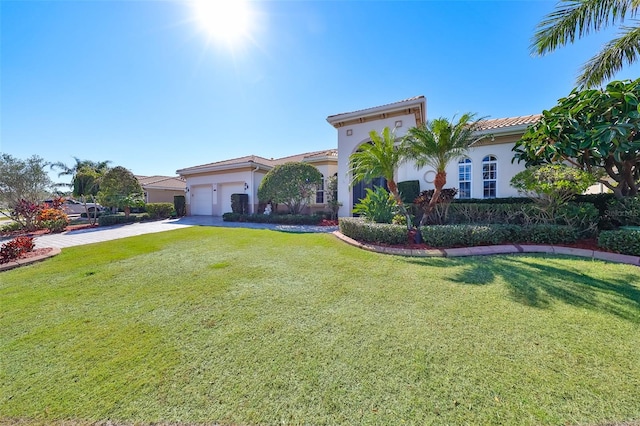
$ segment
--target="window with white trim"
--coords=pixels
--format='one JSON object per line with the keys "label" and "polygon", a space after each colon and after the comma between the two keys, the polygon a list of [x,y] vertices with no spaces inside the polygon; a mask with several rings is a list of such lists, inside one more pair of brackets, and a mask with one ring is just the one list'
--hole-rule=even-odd
{"label": "window with white trim", "polygon": [[316,204],[323,204],[324,202],[324,188],[325,182],[324,175],[322,175],[321,181],[319,185],[317,186],[316,195]]}
{"label": "window with white trim", "polygon": [[462,199],[467,199],[471,198],[471,178],[472,174],[471,171],[472,163],[469,158],[464,158],[459,161],[458,166],[458,171],[459,175],[458,180],[459,184],[458,193],[458,197]]}
{"label": "window with white trim", "polygon": [[492,155],[483,157],[482,167],[483,185],[483,198],[496,198],[497,194],[497,158]]}

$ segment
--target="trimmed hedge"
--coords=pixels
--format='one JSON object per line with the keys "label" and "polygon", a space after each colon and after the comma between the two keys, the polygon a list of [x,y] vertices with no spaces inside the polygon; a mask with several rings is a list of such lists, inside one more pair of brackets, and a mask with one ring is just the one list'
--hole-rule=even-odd
{"label": "trimmed hedge", "polygon": [[[580,232],[571,226],[541,224],[521,226],[516,225],[492,224],[490,225],[446,225],[426,226],[421,229],[423,239],[426,244],[433,247],[447,248],[464,246],[464,247],[510,243],[558,244],[575,242],[580,238]],[[361,218],[339,218],[340,232],[349,237],[361,242],[396,245],[405,244],[408,240],[406,227],[399,225],[374,223]]]}
{"label": "trimmed hedge", "polygon": [[463,246],[465,247],[511,243],[559,244],[576,242],[580,236],[579,231],[572,227],[561,225],[537,224],[521,226],[515,225],[492,224],[490,225],[450,225],[426,226],[421,229],[423,240],[430,246],[446,248]]}
{"label": "trimmed hedge", "polygon": [[623,254],[630,255],[640,256],[640,231],[636,230],[626,230],[607,231],[602,231],[598,238],[598,246],[608,250]]}
{"label": "trimmed hedge", "polygon": [[465,199],[456,199],[452,200],[452,204],[460,204],[458,203],[467,204],[532,204],[533,200],[527,197],[505,197],[501,198],[491,198],[481,199],[477,198]]}
{"label": "trimmed hedge", "polygon": [[175,205],[171,203],[146,203],[146,210],[149,215],[151,219],[164,219],[170,217]]}
{"label": "trimmed hedge", "polygon": [[248,214],[232,213],[223,213],[223,221],[230,222],[242,222],[265,223],[279,224],[302,225],[315,225],[320,223],[325,215],[321,214],[306,215],[276,214],[267,215],[263,214]]}
{"label": "trimmed hedge", "polygon": [[362,218],[350,218],[339,218],[339,228],[341,233],[349,237],[361,242],[384,244],[405,244],[408,240],[408,234],[406,226],[400,225],[375,223]]}
{"label": "trimmed hedge", "polygon": [[149,219],[151,217],[147,214],[137,215],[131,215],[128,217],[122,214],[112,214],[98,217],[98,222],[99,226],[110,226],[120,224],[139,222]]}

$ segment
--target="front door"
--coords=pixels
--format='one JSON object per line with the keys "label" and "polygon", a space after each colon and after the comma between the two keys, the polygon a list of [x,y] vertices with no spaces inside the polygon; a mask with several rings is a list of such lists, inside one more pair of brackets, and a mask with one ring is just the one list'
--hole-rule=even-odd
{"label": "front door", "polygon": [[388,190],[387,183],[386,179],[383,177],[373,178],[370,182],[366,182],[363,180],[359,182],[352,187],[352,195],[353,207],[360,202],[360,199],[366,198],[366,188],[373,189],[376,187],[382,187]]}

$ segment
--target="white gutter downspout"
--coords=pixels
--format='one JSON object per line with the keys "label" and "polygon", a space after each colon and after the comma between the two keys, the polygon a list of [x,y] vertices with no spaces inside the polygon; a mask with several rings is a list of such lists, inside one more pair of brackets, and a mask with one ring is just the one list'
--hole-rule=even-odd
{"label": "white gutter downspout", "polygon": [[255,202],[257,199],[257,189],[255,188],[255,184],[254,173],[260,169],[260,166],[256,166],[256,168],[255,169],[251,171],[251,177],[252,197],[252,213],[256,214],[255,208],[256,204]]}

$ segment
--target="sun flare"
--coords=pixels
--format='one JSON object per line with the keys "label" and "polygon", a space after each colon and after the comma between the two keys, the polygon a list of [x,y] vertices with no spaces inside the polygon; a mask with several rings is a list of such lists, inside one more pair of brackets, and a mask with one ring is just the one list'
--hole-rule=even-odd
{"label": "sun flare", "polygon": [[247,0],[192,0],[192,4],[194,16],[199,25],[208,35],[211,39],[229,44],[236,44],[244,38],[248,38],[252,22],[251,17],[252,13]]}

